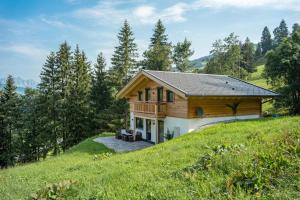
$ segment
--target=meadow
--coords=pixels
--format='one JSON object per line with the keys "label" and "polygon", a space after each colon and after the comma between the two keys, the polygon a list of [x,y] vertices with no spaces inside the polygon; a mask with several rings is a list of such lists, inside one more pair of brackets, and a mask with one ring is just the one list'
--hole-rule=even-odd
{"label": "meadow", "polygon": [[[5,200],[14,199],[36,199],[44,195],[64,199],[213,199],[251,199],[255,198],[268,199],[295,199],[300,198],[299,176],[300,156],[300,117],[278,117],[218,124],[197,132],[193,132],[158,145],[138,151],[126,153],[115,153],[100,144],[93,142],[92,138],[86,140],[59,156],[50,158],[43,161],[7,169],[0,171],[0,198]],[[101,136],[111,135],[106,133]],[[64,188],[60,191],[57,187]]]}

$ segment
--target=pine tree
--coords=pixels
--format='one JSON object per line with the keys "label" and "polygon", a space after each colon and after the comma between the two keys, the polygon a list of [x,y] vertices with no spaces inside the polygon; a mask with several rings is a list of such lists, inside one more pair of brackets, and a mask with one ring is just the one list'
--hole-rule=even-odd
{"label": "pine tree", "polygon": [[256,47],[255,54],[255,60],[257,60],[262,57],[262,54],[261,43],[259,42]]}
{"label": "pine tree", "polygon": [[22,101],[21,108],[22,111],[21,118],[20,136],[19,141],[20,146],[19,161],[22,162],[26,162],[37,161],[43,157],[43,150],[47,149],[45,144],[48,140],[48,137],[44,133],[41,128],[42,122],[41,124],[40,116],[39,111],[40,113],[39,106],[39,94],[38,90],[34,89],[26,88],[25,93],[22,97]]}
{"label": "pine tree", "polygon": [[241,54],[242,58],[241,63],[241,67],[245,69],[247,72],[251,73],[255,71],[254,62],[254,44],[250,41],[251,40],[247,37],[244,43],[242,44],[241,49]]}
{"label": "pine tree", "polygon": [[62,136],[62,147],[64,151],[66,148],[66,140],[68,140],[67,135],[66,125],[67,121],[67,113],[66,109],[67,105],[66,99],[68,92],[67,90],[70,78],[71,70],[71,62],[72,58],[71,53],[71,48],[66,41],[60,45],[59,49],[56,53],[56,63],[59,74],[59,78],[60,84],[59,89],[60,93],[60,97],[58,107],[58,112],[60,127],[60,132]]}
{"label": "pine tree", "polygon": [[105,59],[102,53],[100,53],[97,57],[97,62],[94,66],[95,68],[93,76],[92,93],[92,101],[94,105],[95,109],[96,112],[100,112],[108,108],[112,100],[111,92],[109,84],[107,72],[105,71],[106,65]]}
{"label": "pine tree", "polygon": [[91,126],[93,126],[93,130],[99,131],[102,130],[108,130],[108,126],[107,125],[110,120],[109,119],[108,110],[113,100],[111,93],[111,88],[109,78],[107,72],[105,71],[106,65],[105,59],[102,53],[99,53],[97,57],[97,62],[94,66],[94,71],[92,81],[91,99],[91,103],[93,114],[91,118],[93,119]]}
{"label": "pine tree", "polygon": [[44,116],[42,120],[44,124],[44,132],[47,132],[49,136],[49,140],[51,141],[51,145],[53,149],[53,154],[55,155],[59,153],[59,145],[58,140],[62,137],[61,132],[63,124],[60,121],[59,114],[60,116],[61,96],[61,83],[60,70],[56,64],[56,56],[54,52],[51,52],[46,61],[43,67],[40,75],[41,81],[39,85],[39,89],[41,94],[41,98],[43,102],[43,106],[41,108],[44,112]]}
{"label": "pine tree", "polygon": [[289,109],[292,114],[300,114],[300,67],[299,63],[300,57],[300,32],[295,32],[281,43],[278,47],[271,51],[267,55],[267,61],[265,67],[264,75],[272,86],[284,96],[284,98],[280,98],[276,100],[277,105],[283,105],[284,107]]}
{"label": "pine tree", "polygon": [[267,26],[266,26],[263,31],[262,33],[261,42],[262,54],[265,55],[268,50],[272,49],[272,40],[270,32]]}
{"label": "pine tree", "polygon": [[67,90],[68,90],[68,94],[66,99],[67,107],[66,105],[67,115],[67,138],[66,142],[67,148],[79,142],[88,136],[89,129],[89,118],[90,106],[89,102],[90,98],[91,83],[90,64],[87,60],[84,52],[80,52],[79,46],[77,45],[75,50],[71,67],[71,72]]}
{"label": "pine tree", "polygon": [[192,51],[191,48],[191,42],[189,41],[185,38],[183,42],[181,43],[179,42],[174,46],[173,51],[173,60],[175,64],[177,69],[182,72],[183,72],[187,71],[191,69],[191,64],[189,60],[189,59],[194,53],[193,49]]}
{"label": "pine tree", "polygon": [[293,29],[292,34],[294,34],[296,32],[300,32],[300,25],[297,23],[295,23],[292,28]]}
{"label": "pine tree", "polygon": [[284,20],[283,19],[280,23],[280,25],[274,29],[273,33],[274,35],[274,39],[273,43],[274,47],[277,47],[283,40],[285,38],[289,35],[288,29],[286,24]]}
{"label": "pine tree", "polygon": [[136,58],[138,57],[137,50],[137,46],[134,40],[135,40],[133,32],[127,20],[125,20],[123,26],[118,34],[118,40],[119,44],[115,48],[114,53],[111,60],[112,67],[110,71],[110,75],[115,85],[117,90],[118,90],[126,84],[135,72],[137,66],[136,63]]}
{"label": "pine tree", "polygon": [[0,117],[1,128],[0,131],[0,167],[5,167],[13,165],[15,161],[15,157],[16,151],[14,141],[16,134],[17,125],[18,117],[18,100],[19,102],[18,96],[16,92],[16,87],[14,84],[13,76],[9,75],[6,81],[6,84],[4,88],[3,93],[1,96]]}
{"label": "pine tree", "polygon": [[165,28],[161,20],[158,20],[158,21],[155,26],[153,35],[150,40],[151,41],[148,50],[144,52],[143,57],[144,55],[144,59],[141,63],[144,69],[155,70],[167,71],[171,69],[172,60],[171,59],[171,43],[168,42],[168,37],[166,33],[165,35]]}

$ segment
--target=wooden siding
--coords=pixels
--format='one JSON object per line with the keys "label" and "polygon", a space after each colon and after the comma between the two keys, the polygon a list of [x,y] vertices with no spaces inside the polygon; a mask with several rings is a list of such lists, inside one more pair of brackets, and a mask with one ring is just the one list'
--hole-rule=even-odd
{"label": "wooden siding", "polygon": [[[156,100],[157,102],[157,88],[162,86],[155,82],[151,80],[148,79],[144,81],[144,83],[134,89],[129,99],[130,107],[130,111],[134,111],[134,103],[138,101],[138,92],[140,91],[144,92],[142,94],[142,99],[144,102],[145,96],[145,90],[146,88],[150,88],[151,97],[151,101],[155,102]],[[188,101],[187,100],[174,93],[174,102],[167,102],[166,111],[166,115],[169,116],[174,117],[187,118]],[[167,96],[166,92],[168,89],[164,87],[163,88],[163,103],[167,101],[166,95]],[[143,115],[140,112],[139,115]],[[149,116],[148,113],[147,116]]]}
{"label": "wooden siding", "polygon": [[[203,117],[213,117],[232,116],[233,114],[232,110],[225,104],[230,104],[238,102],[240,103],[237,110],[237,115],[261,115],[261,98],[253,97],[190,97],[186,99],[174,93],[174,102],[167,102],[166,105],[166,116],[172,117],[185,118],[197,118],[196,110],[199,106],[203,109],[204,113]],[[145,99],[145,88],[149,88],[151,95],[151,102],[157,102],[157,88],[162,86],[152,80],[146,78],[134,87],[130,93],[129,98],[130,107],[130,111],[134,111],[134,105],[136,102],[143,103]],[[158,117],[152,114],[139,112],[135,115],[142,116],[152,118]],[[167,88],[163,87],[163,102],[166,102],[166,95]],[[138,92],[142,90],[142,101],[140,102],[138,100]]]}
{"label": "wooden siding", "polygon": [[167,116],[173,117],[186,118],[187,118],[188,108],[188,101],[179,96],[175,94],[174,97],[174,102],[167,103]]}
{"label": "wooden siding", "polygon": [[193,97],[189,99],[188,104],[188,118],[197,118],[196,111],[197,108],[200,107],[203,109],[204,113],[203,117],[211,117],[232,116],[233,114],[232,109],[225,105],[227,104],[240,103],[237,109],[237,111],[236,115],[260,115],[261,113],[261,100],[260,98],[242,97],[241,98],[235,97]]}

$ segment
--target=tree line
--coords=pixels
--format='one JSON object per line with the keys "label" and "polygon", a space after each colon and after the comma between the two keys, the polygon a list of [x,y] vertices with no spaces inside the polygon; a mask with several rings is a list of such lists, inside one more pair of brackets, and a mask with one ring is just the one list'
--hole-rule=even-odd
{"label": "tree line", "polygon": [[218,40],[213,43],[209,61],[202,72],[214,74],[223,74],[232,76],[243,79],[247,79],[256,69],[256,65],[261,64],[265,64],[263,75],[272,86],[275,91],[279,92],[283,96],[275,100],[275,107],[280,108],[285,108],[291,114],[300,114],[300,38],[300,25],[296,22],[292,27],[292,32],[290,33],[285,20],[281,20],[280,25],[273,30],[273,38],[267,26],[263,29],[260,42],[256,44],[252,43],[248,37],[242,43],[238,38],[238,36],[232,33],[227,37],[222,40]]}
{"label": "tree line", "polygon": [[138,52],[133,31],[126,19],[117,36],[118,42],[111,59],[111,66],[108,70],[106,61],[101,51],[94,66],[89,62],[85,53],[78,45],[73,50],[66,41],[59,46],[58,50],[49,53],[40,73],[40,82],[37,89],[26,89],[24,95],[17,94],[15,84],[12,76],[8,76],[4,89],[0,91],[0,168],[6,167],[21,163],[37,161],[45,158],[49,155],[56,155],[78,143],[86,138],[104,131],[112,131],[128,125],[129,111],[129,106],[125,99],[120,100],[116,99],[116,94],[130,79],[139,69],[160,70],[171,70],[173,61],[178,70],[187,72],[191,67],[189,59],[193,54],[191,47],[191,42],[186,39],[173,45],[168,40],[165,27],[160,19],[156,24],[150,42],[149,47],[143,54],[143,59],[138,60]]}
{"label": "tree line", "polygon": [[[243,79],[247,79],[256,69],[256,65],[265,63],[266,59],[265,54],[269,51],[277,48],[284,39],[289,36],[288,28],[285,21],[283,19],[278,26],[273,31],[274,38],[273,38],[267,26],[263,29],[261,37],[261,41],[255,44],[247,37],[244,42],[240,41],[238,36],[233,33],[226,37],[222,40],[215,41],[212,45],[212,49],[210,52],[211,57],[208,62],[203,72],[207,73],[231,75],[232,76]],[[293,30],[299,29],[299,24],[295,23],[293,27]]]}

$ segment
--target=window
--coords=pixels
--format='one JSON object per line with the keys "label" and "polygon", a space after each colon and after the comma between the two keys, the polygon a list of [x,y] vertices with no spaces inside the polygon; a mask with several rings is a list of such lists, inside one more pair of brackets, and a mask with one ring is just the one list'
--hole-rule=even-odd
{"label": "window", "polygon": [[151,99],[151,92],[150,88],[146,88],[145,91],[145,101],[150,101]]}
{"label": "window", "polygon": [[141,129],[143,129],[143,119],[141,118],[136,117],[136,128]]}
{"label": "window", "polygon": [[196,116],[199,117],[203,117],[204,113],[203,108],[201,107],[197,107],[196,110]]}
{"label": "window", "polygon": [[167,102],[174,102],[174,93],[171,91],[167,90]]}
{"label": "window", "polygon": [[158,102],[162,102],[163,100],[163,88],[162,87],[158,87],[157,90],[157,100]]}
{"label": "window", "polygon": [[138,94],[138,101],[142,101],[142,91],[139,91]]}

